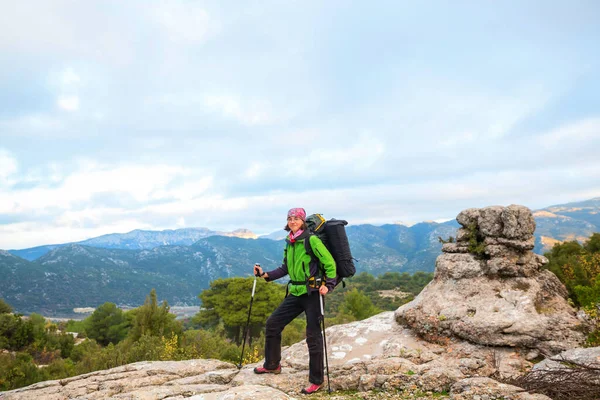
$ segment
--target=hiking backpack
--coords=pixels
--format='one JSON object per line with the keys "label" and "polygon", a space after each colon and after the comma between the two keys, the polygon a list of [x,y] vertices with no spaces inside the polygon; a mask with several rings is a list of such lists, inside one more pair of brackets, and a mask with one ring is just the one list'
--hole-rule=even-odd
{"label": "hiking backpack", "polygon": [[[344,220],[331,219],[327,221],[321,214],[312,214],[306,218],[306,223],[310,231],[318,237],[329,251],[333,257],[336,263],[336,268],[337,280],[336,285],[342,282],[344,287],[343,278],[352,277],[356,272],[356,270],[345,228],[348,222]],[[306,252],[311,256],[311,259],[318,261],[315,256],[310,244],[310,240],[304,240]]]}

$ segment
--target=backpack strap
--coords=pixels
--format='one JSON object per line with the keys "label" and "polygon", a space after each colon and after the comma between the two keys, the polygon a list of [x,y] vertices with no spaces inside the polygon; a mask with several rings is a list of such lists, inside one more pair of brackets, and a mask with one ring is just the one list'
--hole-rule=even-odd
{"label": "backpack strap", "polygon": [[325,276],[325,274],[321,264],[319,260],[315,255],[311,245],[310,242],[310,238],[315,235],[311,233],[308,237],[304,239],[304,244],[306,253],[310,256],[312,262],[316,263],[317,267],[317,271],[321,273],[319,277]]}

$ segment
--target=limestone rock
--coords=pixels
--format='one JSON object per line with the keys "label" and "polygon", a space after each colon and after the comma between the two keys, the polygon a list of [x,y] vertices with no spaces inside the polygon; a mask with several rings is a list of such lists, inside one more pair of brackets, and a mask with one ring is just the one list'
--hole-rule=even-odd
{"label": "limestone rock", "polygon": [[202,396],[201,400],[253,400],[260,399],[281,400],[294,399],[279,390],[263,385],[245,385],[243,386],[233,387],[223,392],[211,393]]}
{"label": "limestone rock", "polygon": [[529,238],[522,240],[509,239],[504,237],[495,237],[497,238],[486,237],[485,240],[486,245],[500,244],[510,248],[513,248],[519,250],[532,250],[535,245],[535,239],[532,234]]}
{"label": "limestone rock", "polygon": [[456,219],[459,224],[466,228],[474,224],[477,224],[480,216],[480,210],[476,208],[470,208],[465,210],[464,210],[459,213]]}
{"label": "limestone rock", "polygon": [[470,278],[483,275],[484,271],[481,261],[471,254],[443,254],[436,259],[435,277],[440,280],[451,279],[459,279]]}
{"label": "limestone rock", "polygon": [[[576,348],[567,350],[544,360],[534,366],[533,370],[568,369],[571,365],[586,366],[596,368],[600,368],[600,347],[596,347],[592,348]],[[600,379],[600,374],[597,375]]]}
{"label": "limestone rock", "polygon": [[462,243],[467,242],[470,236],[470,231],[467,229],[463,228],[459,228],[456,232],[456,240],[458,243]]}
{"label": "limestone rock", "polygon": [[446,253],[468,253],[468,246],[464,244],[460,243],[444,243],[442,247],[442,251]]}
{"label": "limestone rock", "polygon": [[[396,390],[421,391],[448,391],[458,382],[473,376],[490,376],[497,373],[507,377],[516,377],[533,365],[524,358],[525,354],[506,347],[493,348],[452,339],[442,345],[425,341],[408,328],[397,323],[392,312],[385,312],[365,320],[327,328],[328,352],[330,383],[332,390],[383,391],[389,390],[392,399]],[[248,365],[239,370],[232,364],[214,360],[191,360],[175,362],[142,362],[56,381],[44,382],[0,394],[1,400],[62,400],[72,398],[91,400],[98,399],[158,399],[173,400],[186,398],[211,400],[268,398],[274,400],[301,398],[300,390],[308,384],[308,349],[303,341],[289,347],[282,352],[282,374],[255,375],[252,368],[263,363]],[[493,385],[488,385],[486,393],[503,392]]]}
{"label": "limestone rock", "polygon": [[215,382],[229,382],[238,369],[232,364],[216,360],[186,360],[188,361],[139,362],[102,371],[98,371],[62,380],[43,382],[19,389],[2,393],[2,400],[38,400],[42,399],[55,400],[73,398],[83,398],[88,400],[103,399],[161,399],[179,396],[190,397],[191,395],[227,391],[230,387]]}
{"label": "limestone rock", "polygon": [[526,239],[533,235],[536,227],[534,218],[530,210],[526,207],[518,205],[510,205],[504,209],[501,215],[501,218],[503,226],[502,236],[508,239]]}
{"label": "limestone rock", "polygon": [[588,328],[588,322],[578,317],[575,310],[567,303],[567,291],[553,273],[542,269],[548,259],[532,253],[535,224],[531,211],[524,206],[513,205],[506,207],[496,206],[461,211],[456,220],[466,228],[462,236],[477,237],[478,244],[472,247],[484,248],[482,253],[473,254],[461,252],[466,245],[460,242],[445,244],[442,249],[443,253],[437,258],[434,278],[413,301],[399,308],[396,312],[398,323],[405,323],[425,338],[439,341],[445,338],[456,337],[482,345],[505,346],[533,349],[549,355],[580,345],[584,339],[584,333]]}
{"label": "limestone rock", "polygon": [[481,209],[479,218],[477,224],[479,229],[482,234],[486,236],[497,237],[502,235],[504,226],[503,225],[503,221],[501,217],[504,210],[504,208],[500,206],[489,206]]}

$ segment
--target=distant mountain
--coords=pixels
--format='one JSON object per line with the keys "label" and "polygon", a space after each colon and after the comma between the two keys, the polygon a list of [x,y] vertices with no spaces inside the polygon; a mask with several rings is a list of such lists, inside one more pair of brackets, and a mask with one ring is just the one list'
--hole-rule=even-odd
{"label": "distant mountain", "polygon": [[[160,246],[171,245],[176,245],[189,246],[203,238],[220,235],[223,236],[258,239],[258,236],[247,229],[239,229],[232,232],[223,232],[215,231],[205,228],[185,228],[181,229],[156,231],[144,230],[136,230],[126,233],[118,233],[108,234],[78,242],[76,244],[95,247],[111,249],[129,249],[133,250],[150,249]],[[70,245],[74,243],[65,243],[67,244],[41,246],[19,250],[9,250],[10,253],[30,261],[35,260],[52,250],[62,246]]]}
{"label": "distant mountain", "polygon": [[[168,231],[133,231],[126,234],[106,235],[75,244],[41,246],[14,252],[0,251],[0,295],[19,312],[42,312],[48,315],[65,312],[77,307],[94,307],[107,301],[134,306],[141,305],[151,288],[156,288],[158,294],[172,305],[198,305],[197,295],[215,279],[236,276],[250,276],[252,263],[259,262],[268,270],[281,264],[284,245],[283,240],[274,240],[286,235],[284,230],[253,240],[238,237],[256,238],[252,231],[240,230],[227,234],[200,228]],[[349,225],[347,231],[358,272],[366,271],[376,275],[389,271],[409,272],[434,270],[436,257],[440,254],[441,244],[438,239],[455,235],[458,224],[454,220],[443,223],[424,222],[409,227],[401,224],[373,225]],[[558,240],[585,240],[594,232],[600,232],[600,197],[583,202],[553,206],[533,212],[537,224],[535,249],[539,254],[550,248]],[[18,252],[29,257],[39,256],[33,262],[13,255]]]}
{"label": "distant mountain", "polygon": [[130,249],[134,250],[143,249],[151,249],[159,246],[168,245],[183,245],[188,246],[203,238],[218,234],[217,232],[204,228],[185,228],[183,229],[155,231],[145,230],[136,230],[122,234],[110,234],[104,235],[79,242],[78,244],[96,247],[120,249]]}
{"label": "distant mountain", "polygon": [[64,246],[66,244],[57,244],[53,245],[45,245],[19,250],[7,250],[11,254],[30,261],[34,260],[53,250],[58,247]]}
{"label": "distant mountain", "polygon": [[536,247],[535,251],[541,253],[550,249],[557,242],[572,240],[584,241],[588,238],[595,232],[600,232],[600,198],[595,198],[580,202],[575,202],[559,205],[551,206],[534,212],[534,216],[536,221]]}
{"label": "distant mountain", "polygon": [[454,236],[458,225],[455,220],[441,224],[433,222],[420,223],[409,227],[397,224],[392,224],[380,226],[366,225],[348,226],[347,231],[353,256],[358,260],[356,269],[367,271],[376,275],[389,271],[413,272],[420,271],[434,271],[435,259],[440,253],[442,244],[438,241],[438,236],[446,239],[450,236]]}
{"label": "distant mountain", "polygon": [[[267,239],[250,240],[233,237],[215,235],[201,239],[191,245],[170,245],[138,250],[92,247],[79,244],[71,244],[57,247],[35,261],[27,261],[4,251],[0,260],[0,276],[7,277],[0,282],[2,297],[18,311],[23,313],[40,312],[49,315],[68,312],[77,307],[95,307],[107,301],[134,306],[142,304],[150,289],[155,288],[160,297],[166,299],[171,305],[199,305],[198,294],[215,279],[236,276],[250,276],[253,263],[259,262],[268,270],[280,265],[283,256],[284,242]],[[438,241],[438,236],[447,237],[454,233],[456,222],[446,224],[424,223],[409,227],[401,225],[386,225],[379,227],[368,225],[349,226],[347,230],[358,270],[378,274],[388,271],[401,271],[414,272],[420,270],[433,271],[435,257],[439,254],[441,245]]]}
{"label": "distant mountain", "polygon": [[260,237],[248,229],[238,229],[234,231],[229,233],[226,233],[220,232],[216,234],[222,236],[235,237],[247,239],[256,239]]}
{"label": "distant mountain", "polygon": [[74,244],[59,247],[32,262],[22,259],[4,251],[0,253],[0,289],[1,297],[21,313],[40,312],[49,315],[69,312],[76,307],[95,307],[108,301],[123,305],[142,305],[146,295],[155,287],[161,299],[167,299],[171,305],[184,304],[199,305],[198,294],[217,278],[251,275],[253,262],[271,266],[278,265],[283,252],[283,244],[267,239],[249,240],[231,237],[211,236],[188,246],[162,246],[147,250],[104,249]]}

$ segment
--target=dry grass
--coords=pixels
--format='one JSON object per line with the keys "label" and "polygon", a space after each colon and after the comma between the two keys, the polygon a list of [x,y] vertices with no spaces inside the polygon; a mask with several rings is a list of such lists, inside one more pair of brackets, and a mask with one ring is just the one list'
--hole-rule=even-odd
{"label": "dry grass", "polygon": [[531,393],[538,393],[543,394],[555,400],[596,400],[600,399],[600,367],[595,365],[577,364],[563,360],[561,368],[534,370],[523,376],[516,379],[506,380],[503,382],[523,388]]}

